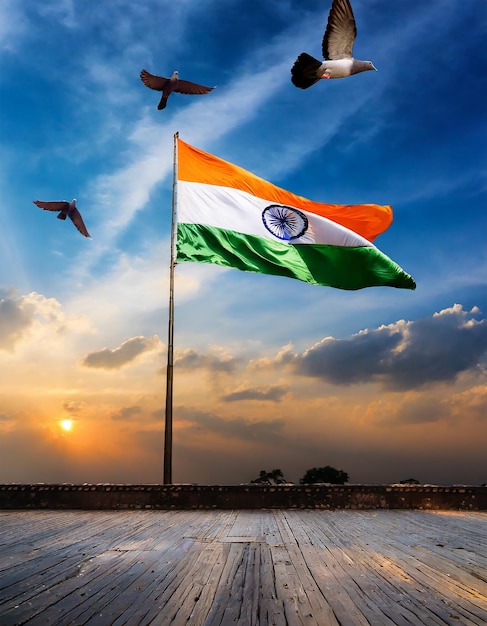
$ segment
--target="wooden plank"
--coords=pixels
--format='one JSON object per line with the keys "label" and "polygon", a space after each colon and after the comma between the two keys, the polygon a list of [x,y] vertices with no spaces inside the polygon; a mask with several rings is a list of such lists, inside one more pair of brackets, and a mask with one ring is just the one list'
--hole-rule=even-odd
{"label": "wooden plank", "polygon": [[[400,541],[393,544],[393,559],[384,560],[380,552],[388,549],[388,542],[394,527],[395,515],[379,516],[376,520],[376,514],[358,512],[357,516],[353,518],[354,541],[351,545],[350,529],[346,529],[350,516],[332,514],[326,527],[327,537],[321,537],[322,545],[329,550],[330,555],[343,570],[340,581],[353,595],[353,588],[345,575],[348,569],[351,581],[360,589],[360,593],[355,592],[354,603],[359,605],[365,615],[369,609],[379,610],[396,623],[406,623],[410,620],[417,621],[419,614],[430,623],[455,623],[454,619],[459,619],[462,612],[458,615],[448,610],[435,588],[433,581],[423,579],[418,583],[418,576],[411,576],[421,564],[418,560],[411,560],[405,569],[401,559]],[[378,616],[368,616],[371,621],[383,619]],[[368,533],[367,524],[373,520],[373,527]],[[403,530],[407,535],[407,524],[403,522]],[[377,528],[379,520],[382,527],[386,521],[385,528]],[[318,527],[314,532],[319,534],[323,529]],[[407,523],[407,515],[400,518]],[[312,525],[303,525],[308,530]],[[368,546],[373,544],[374,549],[370,550]]]}
{"label": "wooden plank", "polygon": [[174,588],[178,580],[182,580],[185,576],[185,568],[190,567],[198,552],[191,552],[192,546],[188,543],[185,550],[185,555],[182,559],[180,551],[160,551],[156,557],[151,559],[150,563],[143,574],[133,582],[126,591],[131,599],[128,604],[125,599],[125,594],[118,598],[118,602],[111,604],[109,615],[114,619],[108,623],[118,626],[125,624],[148,624],[156,617],[165,612],[163,599],[163,595],[166,590]]}
{"label": "wooden plank", "polygon": [[212,625],[229,623],[228,624],[239,623],[242,607],[245,614],[251,615],[249,624],[256,624],[256,618],[253,604],[243,607],[244,584],[249,560],[251,560],[250,543],[244,544],[239,542],[234,544],[225,544],[222,556],[223,566],[221,573],[219,589],[214,596],[205,624]]}
{"label": "wooden plank", "polygon": [[[316,581],[317,585],[341,623],[348,624],[378,624],[391,625],[397,623],[390,619],[379,606],[377,602],[369,602],[367,597],[360,585],[357,585],[353,577],[353,569],[348,568],[352,563],[349,558],[345,559],[342,552],[333,550],[331,537],[329,533],[328,512],[318,518],[320,526],[325,522],[328,536],[326,540],[317,544],[317,550],[314,555],[324,567],[317,569],[313,559],[307,562],[307,566]],[[301,515],[295,520],[294,513],[285,511],[284,514],[295,530],[305,559],[310,553],[309,547],[314,544],[312,540],[306,541],[301,525],[297,522]],[[308,522],[307,526],[312,518],[306,517]]]}
{"label": "wooden plank", "polygon": [[272,624],[276,626],[283,626],[287,625],[283,599],[279,596],[279,591],[277,587],[276,578],[271,551],[273,549],[271,545],[267,543],[261,545],[260,560],[260,579],[259,602],[259,614],[260,624]]}
{"label": "wooden plank", "polygon": [[404,511],[235,510],[223,511],[0,511],[0,622],[2,626],[49,624],[135,626],[169,623],[208,626],[239,624],[243,626],[280,625],[319,625],[364,626],[368,624],[407,626],[414,624],[481,626],[487,622],[487,574],[486,567],[487,513]]}

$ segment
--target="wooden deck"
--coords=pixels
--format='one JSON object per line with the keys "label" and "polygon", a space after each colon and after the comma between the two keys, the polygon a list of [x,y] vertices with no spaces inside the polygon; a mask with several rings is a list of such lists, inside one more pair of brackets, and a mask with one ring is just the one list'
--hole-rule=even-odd
{"label": "wooden deck", "polygon": [[155,511],[0,511],[0,625],[28,624],[33,625],[184,625],[358,625],[485,625],[487,621],[487,513],[450,511],[325,511],[277,509],[273,510]]}

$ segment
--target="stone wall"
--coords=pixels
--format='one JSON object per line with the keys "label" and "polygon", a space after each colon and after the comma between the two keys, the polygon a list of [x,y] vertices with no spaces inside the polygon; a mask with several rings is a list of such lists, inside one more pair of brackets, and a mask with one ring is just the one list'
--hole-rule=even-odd
{"label": "stone wall", "polygon": [[381,485],[242,485],[234,486],[91,484],[76,485],[70,484],[2,484],[0,488],[0,509],[83,509],[87,510],[108,509],[249,509],[276,508],[345,509],[413,509],[436,510],[465,510],[476,511],[487,510],[487,486]]}

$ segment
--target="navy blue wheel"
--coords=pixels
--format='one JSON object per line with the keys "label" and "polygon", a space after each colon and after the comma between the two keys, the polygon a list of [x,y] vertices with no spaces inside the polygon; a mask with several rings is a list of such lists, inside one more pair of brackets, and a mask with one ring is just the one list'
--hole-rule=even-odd
{"label": "navy blue wheel", "polygon": [[288,241],[299,238],[305,233],[308,228],[308,220],[305,214],[294,208],[282,205],[273,204],[265,208],[262,214],[262,218],[264,225],[269,232],[280,239]]}

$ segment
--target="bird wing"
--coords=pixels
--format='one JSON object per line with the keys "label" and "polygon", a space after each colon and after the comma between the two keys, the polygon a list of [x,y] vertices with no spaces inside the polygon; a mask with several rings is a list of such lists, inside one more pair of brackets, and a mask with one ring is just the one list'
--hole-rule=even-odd
{"label": "bird wing", "polygon": [[163,90],[164,86],[168,81],[170,79],[163,77],[153,75],[144,69],[140,73],[140,77],[143,83],[148,87],[154,90],[161,91]]}
{"label": "bird wing", "polygon": [[54,211],[60,211],[68,207],[69,203],[66,201],[40,201],[36,200],[38,201],[33,201],[36,206],[45,210]]}
{"label": "bird wing", "polygon": [[68,214],[74,224],[81,234],[86,237],[90,237],[82,218],[80,213],[76,207]]}
{"label": "bird wing", "polygon": [[178,79],[176,86],[174,91],[180,93],[194,95],[199,95],[208,93],[215,88],[213,87],[208,87],[188,81]]}
{"label": "bird wing", "polygon": [[357,32],[356,25],[352,9],[349,0],[333,0],[328,19],[326,30],[323,38],[322,45],[323,59],[336,60],[344,58],[352,58],[353,54],[352,51]]}

